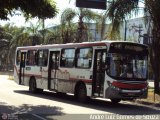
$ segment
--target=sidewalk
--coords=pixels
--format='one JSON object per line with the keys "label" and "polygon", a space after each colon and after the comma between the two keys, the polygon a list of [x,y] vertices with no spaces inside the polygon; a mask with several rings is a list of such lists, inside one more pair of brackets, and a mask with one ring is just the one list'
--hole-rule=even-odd
{"label": "sidewalk", "polygon": [[141,99],[138,99],[132,102],[140,104],[152,107],[155,107],[160,108],[160,103],[149,102]]}

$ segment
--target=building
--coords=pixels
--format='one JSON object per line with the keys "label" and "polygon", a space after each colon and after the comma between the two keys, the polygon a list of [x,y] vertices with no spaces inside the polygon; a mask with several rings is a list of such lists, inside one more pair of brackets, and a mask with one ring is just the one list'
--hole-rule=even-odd
{"label": "building", "polygon": [[120,35],[122,39],[123,40],[136,42],[144,44],[148,44],[150,43],[149,39],[151,35],[151,32],[152,24],[149,19],[150,18],[142,17],[140,18],[138,18],[127,20],[124,22],[123,23],[120,28]]}
{"label": "building", "polygon": [[[118,40],[125,41],[131,41],[140,43],[145,44],[149,44],[150,41],[149,40],[151,32],[151,26],[152,28],[151,21],[150,23],[148,18],[148,22],[144,22],[147,20],[146,17],[139,17],[141,18],[130,19],[125,21],[120,24],[120,28],[119,32],[120,32],[118,39]],[[110,39],[110,35],[112,26],[112,24],[106,24],[104,28],[104,33],[102,33],[102,29],[101,26],[95,23],[85,23],[86,28],[84,32],[85,35],[84,35],[86,39],[83,41],[81,42],[99,41],[105,39]],[[47,29],[51,31],[56,31],[61,27],[58,25],[56,26],[54,26]],[[77,32],[75,30],[74,35],[75,36],[77,36]],[[79,23],[74,23],[77,24]]]}

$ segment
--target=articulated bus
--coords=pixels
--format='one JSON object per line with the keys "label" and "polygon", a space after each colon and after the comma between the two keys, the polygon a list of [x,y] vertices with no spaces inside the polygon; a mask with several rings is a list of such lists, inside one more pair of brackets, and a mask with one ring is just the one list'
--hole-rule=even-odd
{"label": "articulated bus", "polygon": [[14,69],[14,78],[17,83],[21,85],[29,86],[29,91],[34,92],[42,92],[44,89],[54,91],[58,93],[69,93],[73,94],[79,101],[84,102],[88,98],[94,98],[99,97],[109,99],[114,103],[118,103],[122,100],[128,100],[140,98],[146,98],[147,96],[148,82],[147,84],[148,58],[148,46],[140,44],[131,42],[113,41],[102,41],[100,42],[95,42],[73,43],[64,44],[42,45],[19,47],[16,49],[16,53]]}

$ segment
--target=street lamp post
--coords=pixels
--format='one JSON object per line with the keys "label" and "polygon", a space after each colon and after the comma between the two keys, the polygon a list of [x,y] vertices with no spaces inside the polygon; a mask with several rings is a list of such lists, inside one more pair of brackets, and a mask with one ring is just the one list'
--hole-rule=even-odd
{"label": "street lamp post", "polygon": [[124,41],[126,41],[127,33],[127,20],[124,21],[125,26],[124,39]]}

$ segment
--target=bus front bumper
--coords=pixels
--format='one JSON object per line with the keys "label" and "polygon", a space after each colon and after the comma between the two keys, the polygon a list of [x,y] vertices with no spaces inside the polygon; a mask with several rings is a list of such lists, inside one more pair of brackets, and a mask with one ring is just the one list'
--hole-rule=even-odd
{"label": "bus front bumper", "polygon": [[105,98],[112,99],[130,99],[143,98],[147,98],[147,93],[148,89],[146,88],[138,90],[133,90],[123,89],[115,88],[117,87],[114,88],[110,86],[111,87],[108,87],[105,91]]}

